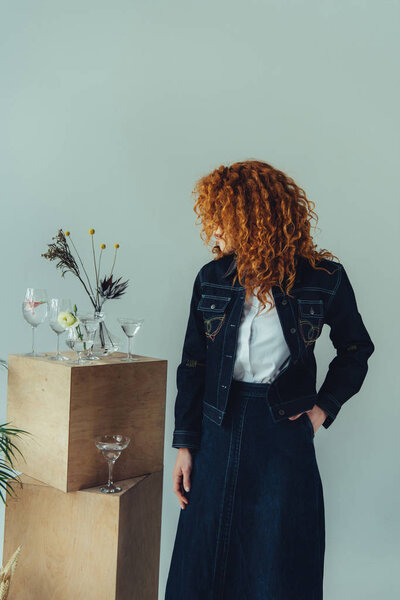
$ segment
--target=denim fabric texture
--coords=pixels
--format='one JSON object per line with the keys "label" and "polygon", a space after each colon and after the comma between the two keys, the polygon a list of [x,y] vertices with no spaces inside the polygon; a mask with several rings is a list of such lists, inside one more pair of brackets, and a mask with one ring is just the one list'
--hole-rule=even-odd
{"label": "denim fabric texture", "polygon": [[325,544],[325,519],[323,490],[314,447],[314,428],[306,412],[294,420],[275,420],[271,412],[265,409],[265,401],[272,389],[273,384],[233,381],[230,389],[226,412],[221,425],[203,412],[201,448],[192,452],[191,489],[185,493],[189,503],[180,512],[165,593],[165,600],[322,600]]}
{"label": "denim fabric texture", "polygon": [[[295,281],[290,298],[279,286],[272,286],[272,293],[285,338],[290,349],[290,358],[271,383],[265,399],[265,405],[274,423],[286,420],[290,416],[309,410],[316,404],[326,411],[327,416],[323,424],[326,429],[333,423],[344,403],[359,391],[367,373],[367,362],[374,350],[374,345],[359,313],[354,291],[342,263],[325,259],[319,261],[316,265],[329,271],[314,269],[305,258],[298,256]],[[195,278],[181,360],[176,372],[177,392],[174,411],[175,417],[172,446],[199,449],[201,442],[201,427],[203,415],[220,427],[226,412],[236,351],[238,331],[245,298],[245,287],[233,279],[236,269],[236,257],[231,254],[209,262],[200,269]],[[316,386],[316,362],[314,354],[315,344],[325,323],[330,327],[329,335],[337,354],[330,363],[327,374],[317,393]]]}

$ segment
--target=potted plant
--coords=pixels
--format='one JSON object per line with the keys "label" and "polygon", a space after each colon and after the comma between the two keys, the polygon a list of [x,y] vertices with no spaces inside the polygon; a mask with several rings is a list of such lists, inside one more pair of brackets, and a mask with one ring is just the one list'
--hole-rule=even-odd
{"label": "potted plant", "polygon": [[[6,504],[6,493],[12,496],[12,492],[15,493],[11,482],[16,481],[22,486],[20,478],[15,472],[13,462],[14,452],[18,451],[21,456],[24,457],[12,439],[17,438],[23,433],[31,435],[28,431],[20,429],[8,427],[9,423],[0,424],[0,493],[3,503]],[[5,566],[0,569],[0,600],[7,600],[12,578],[17,564],[21,548],[21,544],[15,551]],[[0,359],[0,368],[8,369],[7,361]]]}

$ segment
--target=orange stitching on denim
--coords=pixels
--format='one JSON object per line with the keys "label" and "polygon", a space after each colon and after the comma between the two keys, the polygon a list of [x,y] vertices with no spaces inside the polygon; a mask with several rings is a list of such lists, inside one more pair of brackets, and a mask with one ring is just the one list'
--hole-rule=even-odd
{"label": "orange stitching on denim", "polygon": [[205,366],[205,363],[203,363],[195,359],[190,359],[186,361],[185,366],[194,367],[198,366],[196,365]]}
{"label": "orange stitching on denim", "polygon": [[[302,338],[306,345],[314,343],[319,336],[321,330],[321,326],[323,321],[323,317],[318,319],[318,324],[314,325],[311,321],[299,318],[299,323],[300,327],[299,327]],[[307,331],[307,339],[305,336],[303,330],[303,325],[309,325],[309,329]],[[314,334],[314,337],[311,336]]]}
{"label": "orange stitching on denim", "polygon": [[[206,326],[206,328],[205,332],[206,336],[214,342],[217,334],[221,329],[222,326],[225,319],[226,313],[224,313],[223,316],[218,316],[206,319],[204,319],[204,322]],[[212,321],[216,321],[214,320],[219,320],[220,322],[216,329],[211,334],[211,331]]]}

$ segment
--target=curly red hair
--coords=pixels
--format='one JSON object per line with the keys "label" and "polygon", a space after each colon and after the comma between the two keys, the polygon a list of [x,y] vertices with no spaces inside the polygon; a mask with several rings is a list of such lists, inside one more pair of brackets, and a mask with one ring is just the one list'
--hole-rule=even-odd
{"label": "curly red hair", "polygon": [[[247,160],[227,166],[222,165],[198,180],[192,193],[197,196],[193,209],[202,223],[200,237],[208,244],[215,230],[219,225],[223,230],[225,240],[234,240],[232,246],[236,258],[237,272],[233,281],[233,286],[237,277],[247,290],[247,294],[255,293],[264,308],[272,285],[278,285],[283,292],[282,282],[285,275],[287,283],[285,292],[290,295],[290,290],[293,286],[296,270],[296,257],[299,255],[307,259],[314,268],[325,268],[315,266],[320,259],[338,259],[328,250],[317,250],[310,233],[311,221],[314,217],[318,223],[318,217],[314,211],[315,203],[307,199],[305,191],[297,185],[291,177],[267,163],[259,160]],[[216,261],[226,254],[215,244],[211,252],[216,255]]]}

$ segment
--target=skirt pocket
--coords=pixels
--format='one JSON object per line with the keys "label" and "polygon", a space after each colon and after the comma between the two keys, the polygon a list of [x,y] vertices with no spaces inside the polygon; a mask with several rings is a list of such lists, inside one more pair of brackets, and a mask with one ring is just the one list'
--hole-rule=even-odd
{"label": "skirt pocket", "polygon": [[315,436],[314,427],[310,418],[307,413],[303,413],[303,417],[313,437]]}

